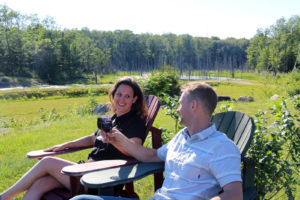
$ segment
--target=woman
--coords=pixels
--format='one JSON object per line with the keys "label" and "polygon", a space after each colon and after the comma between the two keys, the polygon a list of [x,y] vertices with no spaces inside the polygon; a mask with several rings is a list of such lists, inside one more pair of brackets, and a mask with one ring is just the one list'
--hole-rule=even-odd
{"label": "woman", "polygon": [[[112,87],[109,93],[109,96],[113,112],[115,113],[112,118],[113,128],[117,129],[127,136],[133,142],[141,145],[145,139],[145,119],[147,112],[147,110],[143,93],[137,82],[130,78],[122,78]],[[76,164],[76,163],[54,157],[45,157],[33,167],[20,179],[6,191],[0,194],[0,200],[8,200],[25,191],[27,191],[23,198],[25,200],[29,200],[40,199],[43,194],[56,188],[63,187],[70,189],[69,177],[60,173],[63,167],[70,165]],[[55,146],[45,150],[46,151],[58,151],[66,148],[90,146],[94,144],[94,149],[89,155],[89,161],[103,160],[108,159],[119,159],[130,158],[127,152],[110,144],[104,144],[96,138],[99,134],[97,130],[94,134],[80,138],[79,139]]]}

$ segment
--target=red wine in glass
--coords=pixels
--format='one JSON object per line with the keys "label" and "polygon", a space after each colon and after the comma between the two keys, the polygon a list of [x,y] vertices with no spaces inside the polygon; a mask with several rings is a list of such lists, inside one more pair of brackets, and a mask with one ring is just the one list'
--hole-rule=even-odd
{"label": "red wine in glass", "polygon": [[110,132],[110,131],[112,128],[112,122],[110,117],[108,116],[99,116],[97,120],[97,124],[98,128],[105,132]]}

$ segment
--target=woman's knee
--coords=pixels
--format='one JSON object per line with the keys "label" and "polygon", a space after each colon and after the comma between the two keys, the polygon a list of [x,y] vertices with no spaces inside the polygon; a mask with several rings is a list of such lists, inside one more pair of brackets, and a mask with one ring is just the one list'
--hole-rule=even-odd
{"label": "woman's knee", "polygon": [[48,166],[48,165],[59,161],[58,160],[56,157],[45,157],[43,158],[39,161],[40,166],[41,165],[43,165]]}
{"label": "woman's knee", "polygon": [[45,169],[46,169],[52,170],[57,168],[61,169],[60,168],[68,165],[72,165],[73,163],[69,161],[59,158],[55,157],[45,157],[40,160],[39,165],[41,166]]}

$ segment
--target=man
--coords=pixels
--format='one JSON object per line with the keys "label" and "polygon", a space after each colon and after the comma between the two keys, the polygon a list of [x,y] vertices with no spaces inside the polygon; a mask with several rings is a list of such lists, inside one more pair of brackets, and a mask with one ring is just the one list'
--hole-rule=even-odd
{"label": "man", "polygon": [[[239,150],[231,140],[223,133],[216,131],[215,125],[210,123],[210,119],[217,103],[217,95],[209,85],[202,83],[195,82],[186,84],[182,88],[182,94],[180,98],[180,104],[177,110],[181,117],[180,124],[187,127],[183,129],[170,141],[157,150],[144,147],[135,144],[118,131],[114,130],[110,133],[102,133],[105,142],[109,142],[124,151],[130,154],[137,159],[143,162],[156,162],[165,161],[165,179],[162,187],[155,192],[154,199],[206,199],[217,200],[219,199],[242,200],[242,190],[240,166],[240,154]],[[73,200],[94,199],[102,199],[99,197],[90,198],[89,196],[78,196]],[[111,198],[103,197],[103,199],[111,199]]]}

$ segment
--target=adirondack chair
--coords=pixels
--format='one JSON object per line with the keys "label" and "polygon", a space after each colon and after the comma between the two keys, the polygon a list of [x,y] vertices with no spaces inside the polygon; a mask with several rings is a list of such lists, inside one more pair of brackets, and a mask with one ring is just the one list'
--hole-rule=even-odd
{"label": "adirondack chair", "polygon": [[[216,124],[217,130],[224,132],[229,138],[233,140],[240,150],[243,164],[242,172],[243,186],[243,196],[244,200],[253,200],[256,196],[256,192],[254,188],[254,164],[244,156],[251,143],[255,129],[255,125],[252,118],[245,114],[240,112],[229,111],[216,114],[212,117],[211,121]],[[164,162],[159,162],[155,163],[135,163],[130,165],[108,169],[95,172],[89,173],[81,177],[81,183],[85,186],[89,188],[94,188],[98,190],[98,194],[103,195],[102,191],[109,187],[119,184],[124,184],[124,183],[140,179],[151,174],[161,172],[164,170]],[[161,181],[160,183],[155,183],[158,185],[162,185]]]}
{"label": "adirondack chair", "polygon": [[[128,160],[111,160],[99,161],[81,164],[74,165],[63,168],[62,173],[69,176],[71,185],[71,191],[64,189],[56,189],[50,192],[46,193],[42,199],[49,200],[61,200],[68,199],[76,195],[80,194],[85,193],[84,188],[80,183],[80,177],[86,173],[96,171],[100,169],[111,168],[120,166],[124,166],[136,163],[138,163],[138,161],[134,159]],[[152,126],[160,107],[160,100],[156,96],[152,95],[145,96],[146,104],[148,108],[148,112],[146,120],[146,130],[145,134],[148,135],[149,131],[152,133],[152,143],[154,144],[153,148],[158,148],[161,144],[161,130],[156,128]],[[71,153],[89,148],[93,146],[87,147],[73,148],[67,149],[57,152],[45,152],[42,150],[33,151],[26,154],[28,158],[35,158],[40,159],[46,156],[53,156]],[[125,190],[121,190],[119,195],[124,196],[138,198],[137,194],[134,191],[133,182],[125,183]],[[163,174],[161,173],[156,175],[155,180],[158,181],[163,181]],[[118,187],[119,188],[109,188],[108,191],[114,193],[118,190],[123,189]]]}

